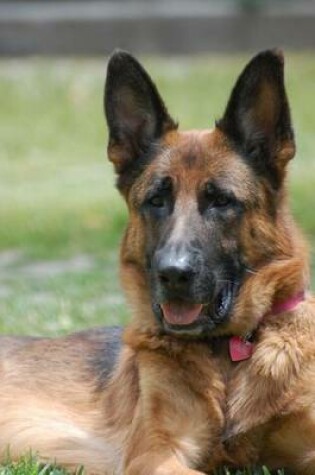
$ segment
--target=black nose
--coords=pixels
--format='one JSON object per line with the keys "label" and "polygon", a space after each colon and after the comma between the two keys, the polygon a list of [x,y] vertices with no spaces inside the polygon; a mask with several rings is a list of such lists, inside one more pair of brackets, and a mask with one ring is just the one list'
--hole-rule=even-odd
{"label": "black nose", "polygon": [[156,268],[158,277],[162,285],[170,289],[176,289],[181,290],[188,289],[195,273],[191,261],[191,257],[189,253],[183,250],[177,252],[171,249],[167,250],[162,250],[158,252],[156,260]]}

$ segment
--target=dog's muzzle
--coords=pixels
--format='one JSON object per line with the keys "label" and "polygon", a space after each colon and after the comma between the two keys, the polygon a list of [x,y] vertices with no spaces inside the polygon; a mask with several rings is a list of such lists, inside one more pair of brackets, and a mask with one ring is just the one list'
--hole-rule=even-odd
{"label": "dog's muzzle", "polygon": [[153,302],[153,309],[156,316],[164,331],[167,333],[185,337],[204,337],[210,335],[213,330],[219,325],[227,322],[231,313],[237,291],[237,285],[232,283],[226,283],[215,295],[211,302],[198,303],[187,300],[171,300],[163,302]]}
{"label": "dog's muzzle", "polygon": [[153,309],[156,316],[163,329],[168,333],[173,333],[182,336],[198,336],[207,334],[213,330],[219,325],[227,322],[233,305],[238,286],[235,283],[234,279],[222,279],[222,284],[219,278],[216,279],[209,265],[203,266],[199,255],[186,247],[167,246],[156,252],[151,270],[153,274],[152,283],[152,293]]}

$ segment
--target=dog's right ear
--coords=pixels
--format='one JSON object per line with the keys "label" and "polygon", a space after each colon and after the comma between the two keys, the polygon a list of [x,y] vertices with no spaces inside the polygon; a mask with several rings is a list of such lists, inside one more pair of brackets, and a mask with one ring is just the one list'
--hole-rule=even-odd
{"label": "dog's right ear", "polygon": [[108,154],[115,167],[116,172],[120,175],[134,167],[134,160],[142,159],[148,152],[151,146],[166,132],[176,128],[175,122],[171,119],[156,87],[147,73],[135,58],[125,51],[117,51],[111,56],[108,65],[104,99],[104,106],[109,132]]}

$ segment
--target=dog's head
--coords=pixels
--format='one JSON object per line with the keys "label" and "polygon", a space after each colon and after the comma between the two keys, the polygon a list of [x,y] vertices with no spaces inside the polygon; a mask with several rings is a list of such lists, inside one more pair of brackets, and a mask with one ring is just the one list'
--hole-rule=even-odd
{"label": "dog's head", "polygon": [[123,280],[140,313],[147,319],[154,318],[165,332],[181,336],[196,337],[224,332],[228,333],[236,301],[243,285],[256,270],[272,260],[287,257],[292,253],[292,246],[287,231],[287,214],[283,186],[286,164],[294,155],[295,149],[289,109],[284,85],[283,58],[278,51],[266,51],[253,58],[239,77],[233,90],[222,119],[217,122],[213,130],[181,132],[169,114],[154,84],[142,66],[128,53],[116,52],[109,61],[105,95],[105,110],[109,131],[109,159],[113,162],[118,178],[118,187],[127,201],[130,218],[122,249]]}

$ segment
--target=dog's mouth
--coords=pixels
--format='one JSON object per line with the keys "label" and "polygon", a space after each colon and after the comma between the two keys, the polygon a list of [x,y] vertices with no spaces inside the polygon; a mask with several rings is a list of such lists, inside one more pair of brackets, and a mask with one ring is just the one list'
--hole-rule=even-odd
{"label": "dog's mouth", "polygon": [[228,282],[218,291],[213,301],[209,303],[196,303],[183,300],[177,300],[165,302],[158,305],[160,316],[160,320],[162,320],[164,329],[168,333],[175,333],[184,336],[200,336],[210,332],[216,327],[222,323],[226,323],[230,314],[236,294],[237,288],[236,283]]}
{"label": "dog's mouth", "polygon": [[176,302],[170,302],[161,304],[161,311],[162,309],[164,319],[169,325],[184,326],[190,325],[197,321],[201,313],[203,308],[203,304],[191,304],[184,302],[178,301]]}

